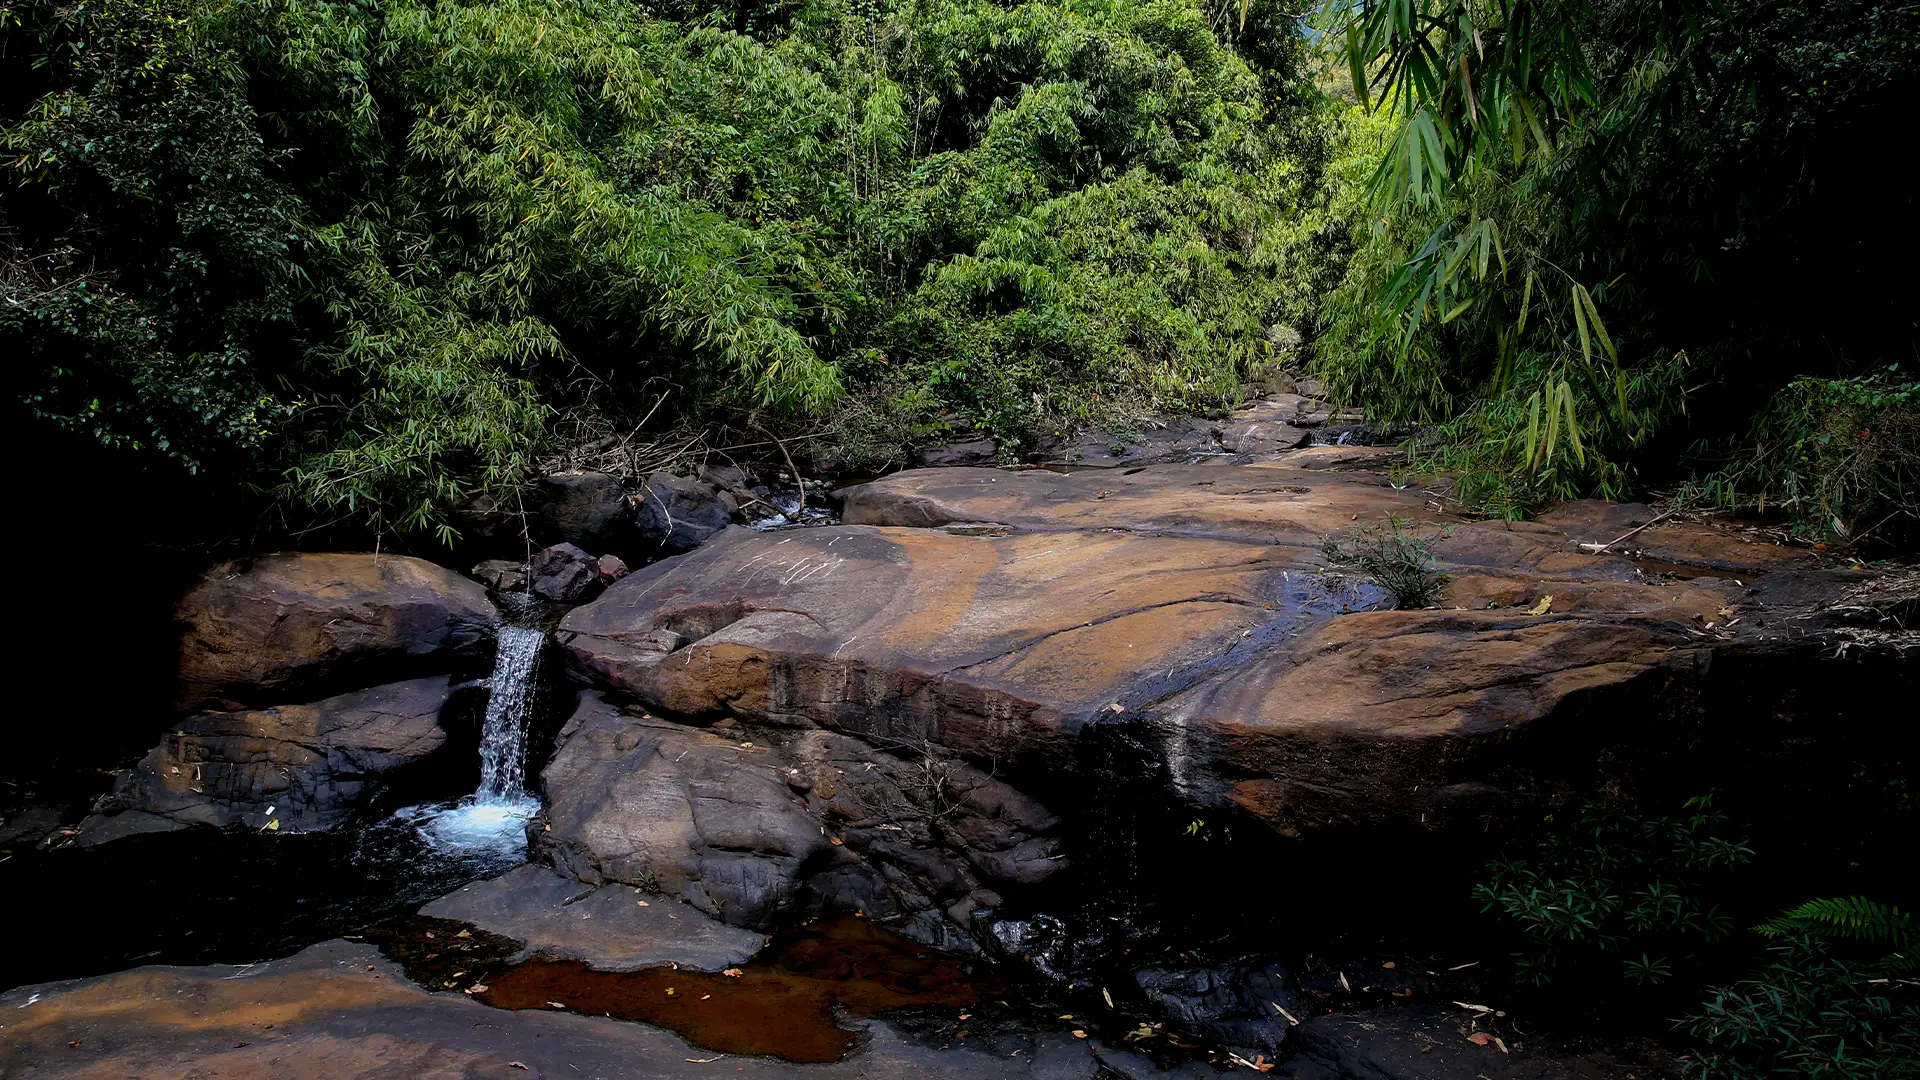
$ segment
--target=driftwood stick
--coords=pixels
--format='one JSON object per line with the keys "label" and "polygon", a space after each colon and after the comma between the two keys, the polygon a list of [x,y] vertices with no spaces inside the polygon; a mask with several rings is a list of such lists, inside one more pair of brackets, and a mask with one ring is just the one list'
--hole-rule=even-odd
{"label": "driftwood stick", "polygon": [[1597,555],[1672,516],[1675,511],[1669,511],[1659,515],[1645,523],[1630,530],[1619,537],[1605,544],[1598,544],[1590,542],[1582,542],[1578,546],[1589,553]]}

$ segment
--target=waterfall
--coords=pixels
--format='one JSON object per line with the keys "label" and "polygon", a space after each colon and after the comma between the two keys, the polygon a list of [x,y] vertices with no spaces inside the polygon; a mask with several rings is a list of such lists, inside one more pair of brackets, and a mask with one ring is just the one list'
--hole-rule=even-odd
{"label": "waterfall", "polygon": [[454,802],[422,804],[398,811],[392,820],[415,833],[438,855],[491,864],[502,860],[501,869],[524,859],[526,823],[541,807],[526,785],[528,726],[535,696],[538,661],[548,638],[544,630],[506,625],[499,632],[494,670],[488,682],[489,694],[480,737],[480,778],[476,792]]}
{"label": "waterfall", "polygon": [[480,784],[475,794],[476,801],[516,804],[530,801],[525,784],[527,724],[540,654],[547,640],[544,630],[510,626],[501,628],[480,742],[481,764]]}

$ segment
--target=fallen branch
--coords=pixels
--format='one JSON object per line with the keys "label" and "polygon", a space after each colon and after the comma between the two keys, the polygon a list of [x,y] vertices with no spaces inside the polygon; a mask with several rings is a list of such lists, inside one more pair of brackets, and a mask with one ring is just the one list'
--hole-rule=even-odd
{"label": "fallen branch", "polygon": [[1592,554],[1597,555],[1672,516],[1675,511],[1667,511],[1646,522],[1634,528],[1617,538],[1604,544],[1598,544],[1591,542],[1581,542],[1578,547]]}

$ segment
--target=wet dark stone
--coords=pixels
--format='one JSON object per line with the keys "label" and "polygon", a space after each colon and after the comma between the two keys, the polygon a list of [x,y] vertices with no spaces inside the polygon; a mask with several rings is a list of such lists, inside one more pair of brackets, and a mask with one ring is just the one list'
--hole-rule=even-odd
{"label": "wet dark stone", "polygon": [[525,590],[528,584],[527,565],[522,562],[506,559],[489,559],[476,564],[469,575],[479,581],[490,590],[496,592],[515,592]]}
{"label": "wet dark stone", "polygon": [[1286,1041],[1290,1025],[1279,1009],[1285,1009],[1297,1017],[1301,1012],[1287,971],[1278,965],[1240,966],[1205,968],[1146,968],[1135,972],[1135,982],[1147,999],[1161,1011],[1169,1024],[1189,1034],[1235,1048],[1248,1048],[1273,1053]]}
{"label": "wet dark stone", "polygon": [[691,550],[728,528],[738,507],[733,496],[701,481],[661,472],[648,477],[645,487],[645,500],[641,505],[638,517],[639,532],[644,541],[672,552]]}
{"label": "wet dark stone", "polygon": [[587,552],[572,544],[564,543],[536,552],[529,564],[532,591],[538,595],[557,602],[566,603],[582,599],[601,584],[599,562]]}
{"label": "wet dark stone", "polygon": [[605,473],[573,471],[552,474],[539,478],[538,488],[544,500],[536,512],[542,538],[575,545],[594,553],[602,553],[618,545],[631,528],[635,511],[619,478]]}

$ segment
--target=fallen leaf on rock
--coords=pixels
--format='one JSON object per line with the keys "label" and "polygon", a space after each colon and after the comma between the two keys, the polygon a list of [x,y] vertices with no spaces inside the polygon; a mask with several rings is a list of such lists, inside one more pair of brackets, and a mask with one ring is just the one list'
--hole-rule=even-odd
{"label": "fallen leaf on rock", "polygon": [[1494,1011],[1491,1007],[1456,1000],[1453,1003],[1462,1008],[1471,1011],[1482,1014],[1490,1013]]}
{"label": "fallen leaf on rock", "polygon": [[68,1048],[77,1048],[82,1045],[78,1039],[67,1043]]}
{"label": "fallen leaf on rock", "polygon": [[523,1063],[518,1061],[510,1061],[507,1065],[511,1068],[522,1070],[529,1070],[529,1067]]}
{"label": "fallen leaf on rock", "polygon": [[476,983],[464,992],[470,994],[485,993],[489,988],[487,984]]}
{"label": "fallen leaf on rock", "polygon": [[1301,1022],[1287,1011],[1276,1003],[1271,1003],[1278,1013],[1288,1021],[1290,1025],[1297,1025]]}
{"label": "fallen leaf on rock", "polygon": [[735,967],[722,970],[721,974],[726,977],[733,978],[740,978],[743,974],[742,969]]}
{"label": "fallen leaf on rock", "polygon": [[234,1043],[232,1048],[242,1048],[251,1044],[245,1041]]}
{"label": "fallen leaf on rock", "polygon": [[670,997],[674,997],[678,995],[677,989],[673,987],[667,987],[665,990],[665,996]]}
{"label": "fallen leaf on rock", "polygon": [[643,900],[641,901],[637,901],[637,906],[644,907],[648,907],[650,906],[649,902]]}
{"label": "fallen leaf on rock", "polygon": [[1076,1029],[1072,1031],[1073,1036],[1078,1039],[1084,1039],[1088,1037],[1088,1033],[1082,1029]]}
{"label": "fallen leaf on rock", "polygon": [[1390,961],[1383,964],[1383,968],[1390,970],[1396,968],[1396,963]]}
{"label": "fallen leaf on rock", "polygon": [[1494,1037],[1484,1032],[1474,1032],[1465,1036],[1469,1041],[1481,1046],[1485,1046],[1490,1044],[1494,1041]]}
{"label": "fallen leaf on rock", "polygon": [[704,1059],[688,1058],[684,1059],[685,1061],[693,1063],[709,1063],[720,1060],[720,1058],[705,1058]]}
{"label": "fallen leaf on rock", "polygon": [[1499,1048],[1502,1053],[1510,1053],[1510,1051],[1502,1039],[1495,1037],[1492,1042]]}
{"label": "fallen leaf on rock", "polygon": [[549,1001],[545,1003],[556,1009],[564,1009],[567,1007],[562,1003],[553,1001]]}
{"label": "fallen leaf on rock", "polygon": [[1531,608],[1525,614],[1536,616],[1544,615],[1550,613],[1553,599],[1552,595],[1545,595]]}

